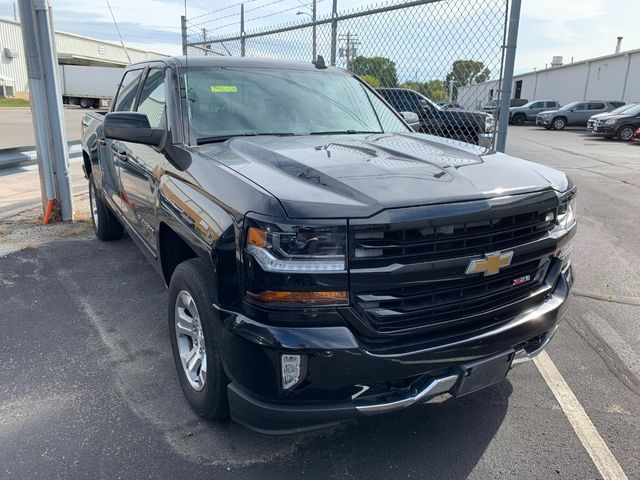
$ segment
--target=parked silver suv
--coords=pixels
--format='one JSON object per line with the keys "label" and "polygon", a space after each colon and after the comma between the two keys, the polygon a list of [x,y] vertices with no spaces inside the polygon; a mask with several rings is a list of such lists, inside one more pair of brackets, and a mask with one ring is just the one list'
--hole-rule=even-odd
{"label": "parked silver suv", "polygon": [[623,105],[625,102],[614,101],[588,100],[590,101],[578,101],[570,103],[556,110],[544,111],[538,114],[536,118],[536,124],[547,129],[561,130],[568,126],[586,126],[589,119],[593,115],[605,112],[609,112]]}
{"label": "parked silver suv", "polygon": [[541,112],[560,108],[560,103],[556,100],[536,100],[527,103],[521,106],[513,107],[509,108],[509,123],[520,126],[524,124],[527,121],[536,121],[537,115]]}

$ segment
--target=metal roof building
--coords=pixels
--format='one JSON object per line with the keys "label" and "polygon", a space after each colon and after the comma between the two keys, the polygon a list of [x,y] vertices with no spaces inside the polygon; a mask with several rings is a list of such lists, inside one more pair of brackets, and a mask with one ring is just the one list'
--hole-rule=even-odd
{"label": "metal roof building", "polygon": [[[63,32],[56,31],[55,40],[59,64],[116,67],[123,67],[129,64],[126,53],[121,45],[115,43]],[[16,96],[27,96],[28,87],[26,62],[20,23],[6,19],[0,19],[0,85],[11,86],[15,92]],[[132,63],[167,56],[159,53],[150,52],[132,48],[127,48]]]}
{"label": "metal roof building", "polygon": [[[563,105],[573,101],[588,100],[592,99],[631,102],[640,101],[640,48],[595,58],[551,67],[513,76],[514,80],[512,97],[533,100],[557,100]],[[467,108],[480,108],[479,103],[483,103],[497,96],[499,85],[496,80],[459,88],[457,102]]]}

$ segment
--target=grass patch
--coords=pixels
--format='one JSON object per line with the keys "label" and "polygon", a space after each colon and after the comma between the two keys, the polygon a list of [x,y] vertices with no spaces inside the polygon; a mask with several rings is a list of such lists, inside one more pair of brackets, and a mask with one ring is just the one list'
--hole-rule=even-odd
{"label": "grass patch", "polygon": [[0,98],[0,107],[27,107],[31,104],[28,100],[17,98]]}

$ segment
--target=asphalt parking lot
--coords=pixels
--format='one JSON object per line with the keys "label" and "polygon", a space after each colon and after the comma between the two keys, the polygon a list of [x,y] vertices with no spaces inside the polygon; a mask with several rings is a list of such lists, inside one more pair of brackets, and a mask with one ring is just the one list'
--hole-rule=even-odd
{"label": "asphalt parking lot", "polygon": [[[277,479],[503,478],[552,479],[640,478],[640,241],[640,146],[596,138],[579,129],[554,132],[528,126],[509,129],[509,153],[567,171],[579,187],[578,210],[580,225],[575,239],[573,263],[577,280],[567,315],[548,351],[548,360],[516,367],[505,382],[467,397],[419,407],[391,415],[353,420],[327,430],[281,437],[259,435],[229,422],[205,422],[192,413],[182,396],[171,354],[166,316],[166,292],[161,280],[128,237],[110,244],[93,239],[86,222],[71,233],[60,234],[0,258],[0,297],[3,340],[0,344],[0,478],[222,478]],[[10,237],[21,221],[11,217],[0,222],[0,236]],[[566,385],[548,376],[553,365]],[[78,197],[86,212],[86,196]]]}

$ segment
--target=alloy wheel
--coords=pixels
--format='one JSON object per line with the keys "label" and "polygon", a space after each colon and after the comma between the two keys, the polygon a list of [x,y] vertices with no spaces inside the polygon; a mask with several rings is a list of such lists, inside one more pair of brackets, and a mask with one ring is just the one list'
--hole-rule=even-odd
{"label": "alloy wheel", "polygon": [[181,290],[177,296],[174,311],[174,321],[177,344],[179,355],[184,373],[191,387],[197,391],[201,391],[205,387],[207,362],[204,335],[200,318],[197,307],[193,298],[189,292],[185,290]]}

